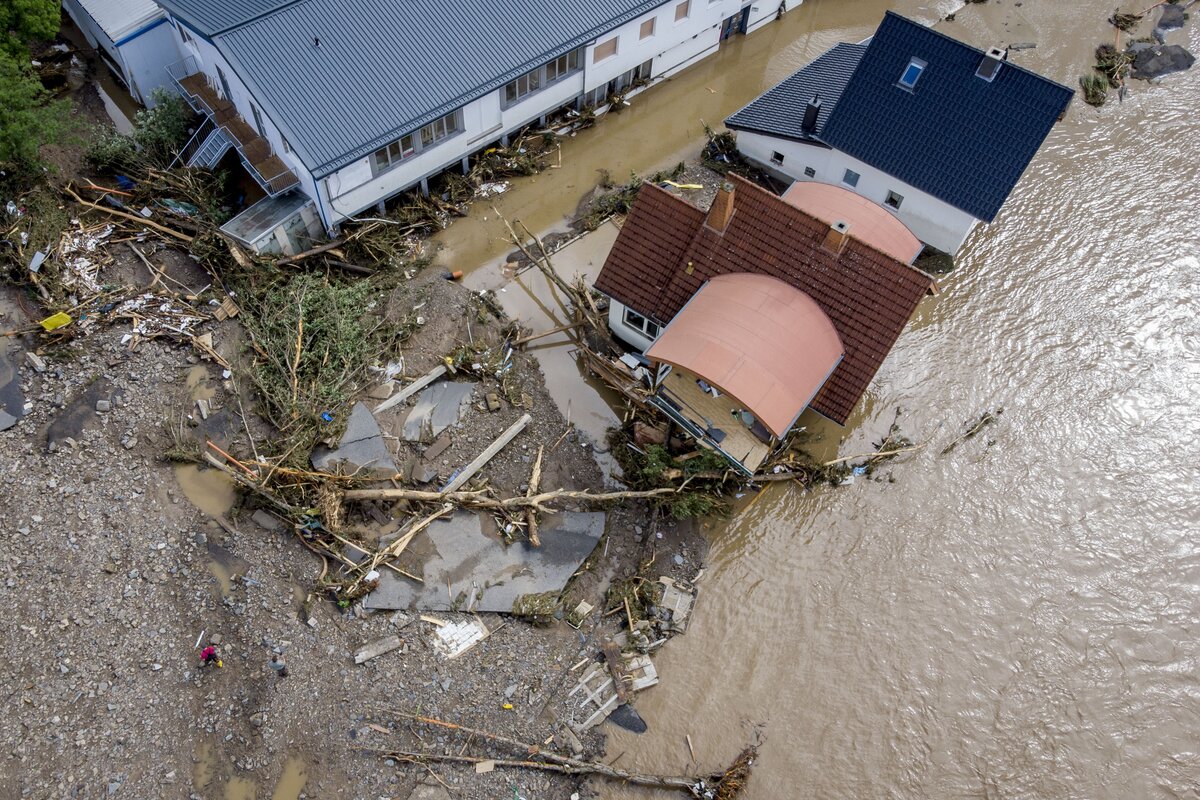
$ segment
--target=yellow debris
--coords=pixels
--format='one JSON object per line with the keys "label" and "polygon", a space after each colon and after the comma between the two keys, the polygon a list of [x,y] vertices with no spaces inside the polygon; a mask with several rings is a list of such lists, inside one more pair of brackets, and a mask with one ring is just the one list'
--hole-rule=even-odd
{"label": "yellow debris", "polygon": [[40,324],[45,331],[49,332],[65,326],[72,322],[72,317],[64,312],[58,312],[40,321]]}

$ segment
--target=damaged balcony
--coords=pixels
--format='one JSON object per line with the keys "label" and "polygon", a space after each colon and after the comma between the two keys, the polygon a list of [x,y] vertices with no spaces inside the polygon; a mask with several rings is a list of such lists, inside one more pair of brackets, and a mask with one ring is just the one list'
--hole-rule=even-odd
{"label": "damaged balcony", "polygon": [[168,67],[167,71],[182,95],[192,108],[208,118],[181,152],[181,160],[190,165],[213,166],[230,147],[235,149],[248,172],[268,195],[276,196],[297,185],[300,180],[271,149],[269,142],[250,124],[239,115],[233,103],[223,97],[211,83],[208,75],[199,69],[194,58],[190,57]]}

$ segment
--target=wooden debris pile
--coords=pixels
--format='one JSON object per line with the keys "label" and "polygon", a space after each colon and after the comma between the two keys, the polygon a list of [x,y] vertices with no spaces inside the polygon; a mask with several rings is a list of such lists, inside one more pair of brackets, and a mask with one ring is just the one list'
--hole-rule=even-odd
{"label": "wooden debris pile", "polygon": [[[382,709],[378,712],[383,720],[392,717],[405,721],[405,728],[416,724],[452,732],[464,738],[464,745],[455,755],[440,751],[387,748],[365,750],[401,763],[423,766],[432,763],[474,764],[478,772],[486,772],[498,768],[549,771],[572,775],[592,775],[628,784],[679,791],[692,797],[708,800],[735,800],[745,793],[757,752],[756,745],[745,748],[728,768],[720,771],[682,776],[657,775],[622,769],[606,764],[561,755],[540,745],[527,743],[505,736],[459,724],[391,709]],[[488,745],[511,752],[513,758],[497,757],[484,751]],[[466,754],[473,742],[477,742],[474,753]]]}

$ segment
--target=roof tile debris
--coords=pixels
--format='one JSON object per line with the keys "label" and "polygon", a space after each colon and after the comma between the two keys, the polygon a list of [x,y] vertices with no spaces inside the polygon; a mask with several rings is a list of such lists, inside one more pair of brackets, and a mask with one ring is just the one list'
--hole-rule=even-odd
{"label": "roof tile debris", "polygon": [[812,402],[811,408],[844,425],[919,303],[934,286],[933,279],[851,236],[839,256],[823,247],[829,226],[743,178],[729,175],[734,188],[734,211],[724,235],[703,224],[707,213],[652,183],[644,185],[596,281],[596,288],[636,311],[666,325],[708,279],[723,274],[750,273],[773,276],[809,295],[831,319],[846,349],[844,358]]}

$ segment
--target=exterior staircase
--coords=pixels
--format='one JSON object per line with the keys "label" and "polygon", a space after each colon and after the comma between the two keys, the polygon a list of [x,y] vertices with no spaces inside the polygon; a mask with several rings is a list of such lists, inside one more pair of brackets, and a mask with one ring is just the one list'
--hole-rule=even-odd
{"label": "exterior staircase", "polygon": [[275,196],[297,185],[299,181],[297,177],[271,149],[270,144],[238,114],[233,104],[220,96],[210,83],[206,74],[199,70],[191,57],[166,68],[184,97],[192,108],[208,118],[181,152],[180,160],[189,165],[214,166],[231,146],[237,150],[240,158],[250,174],[269,195]]}

